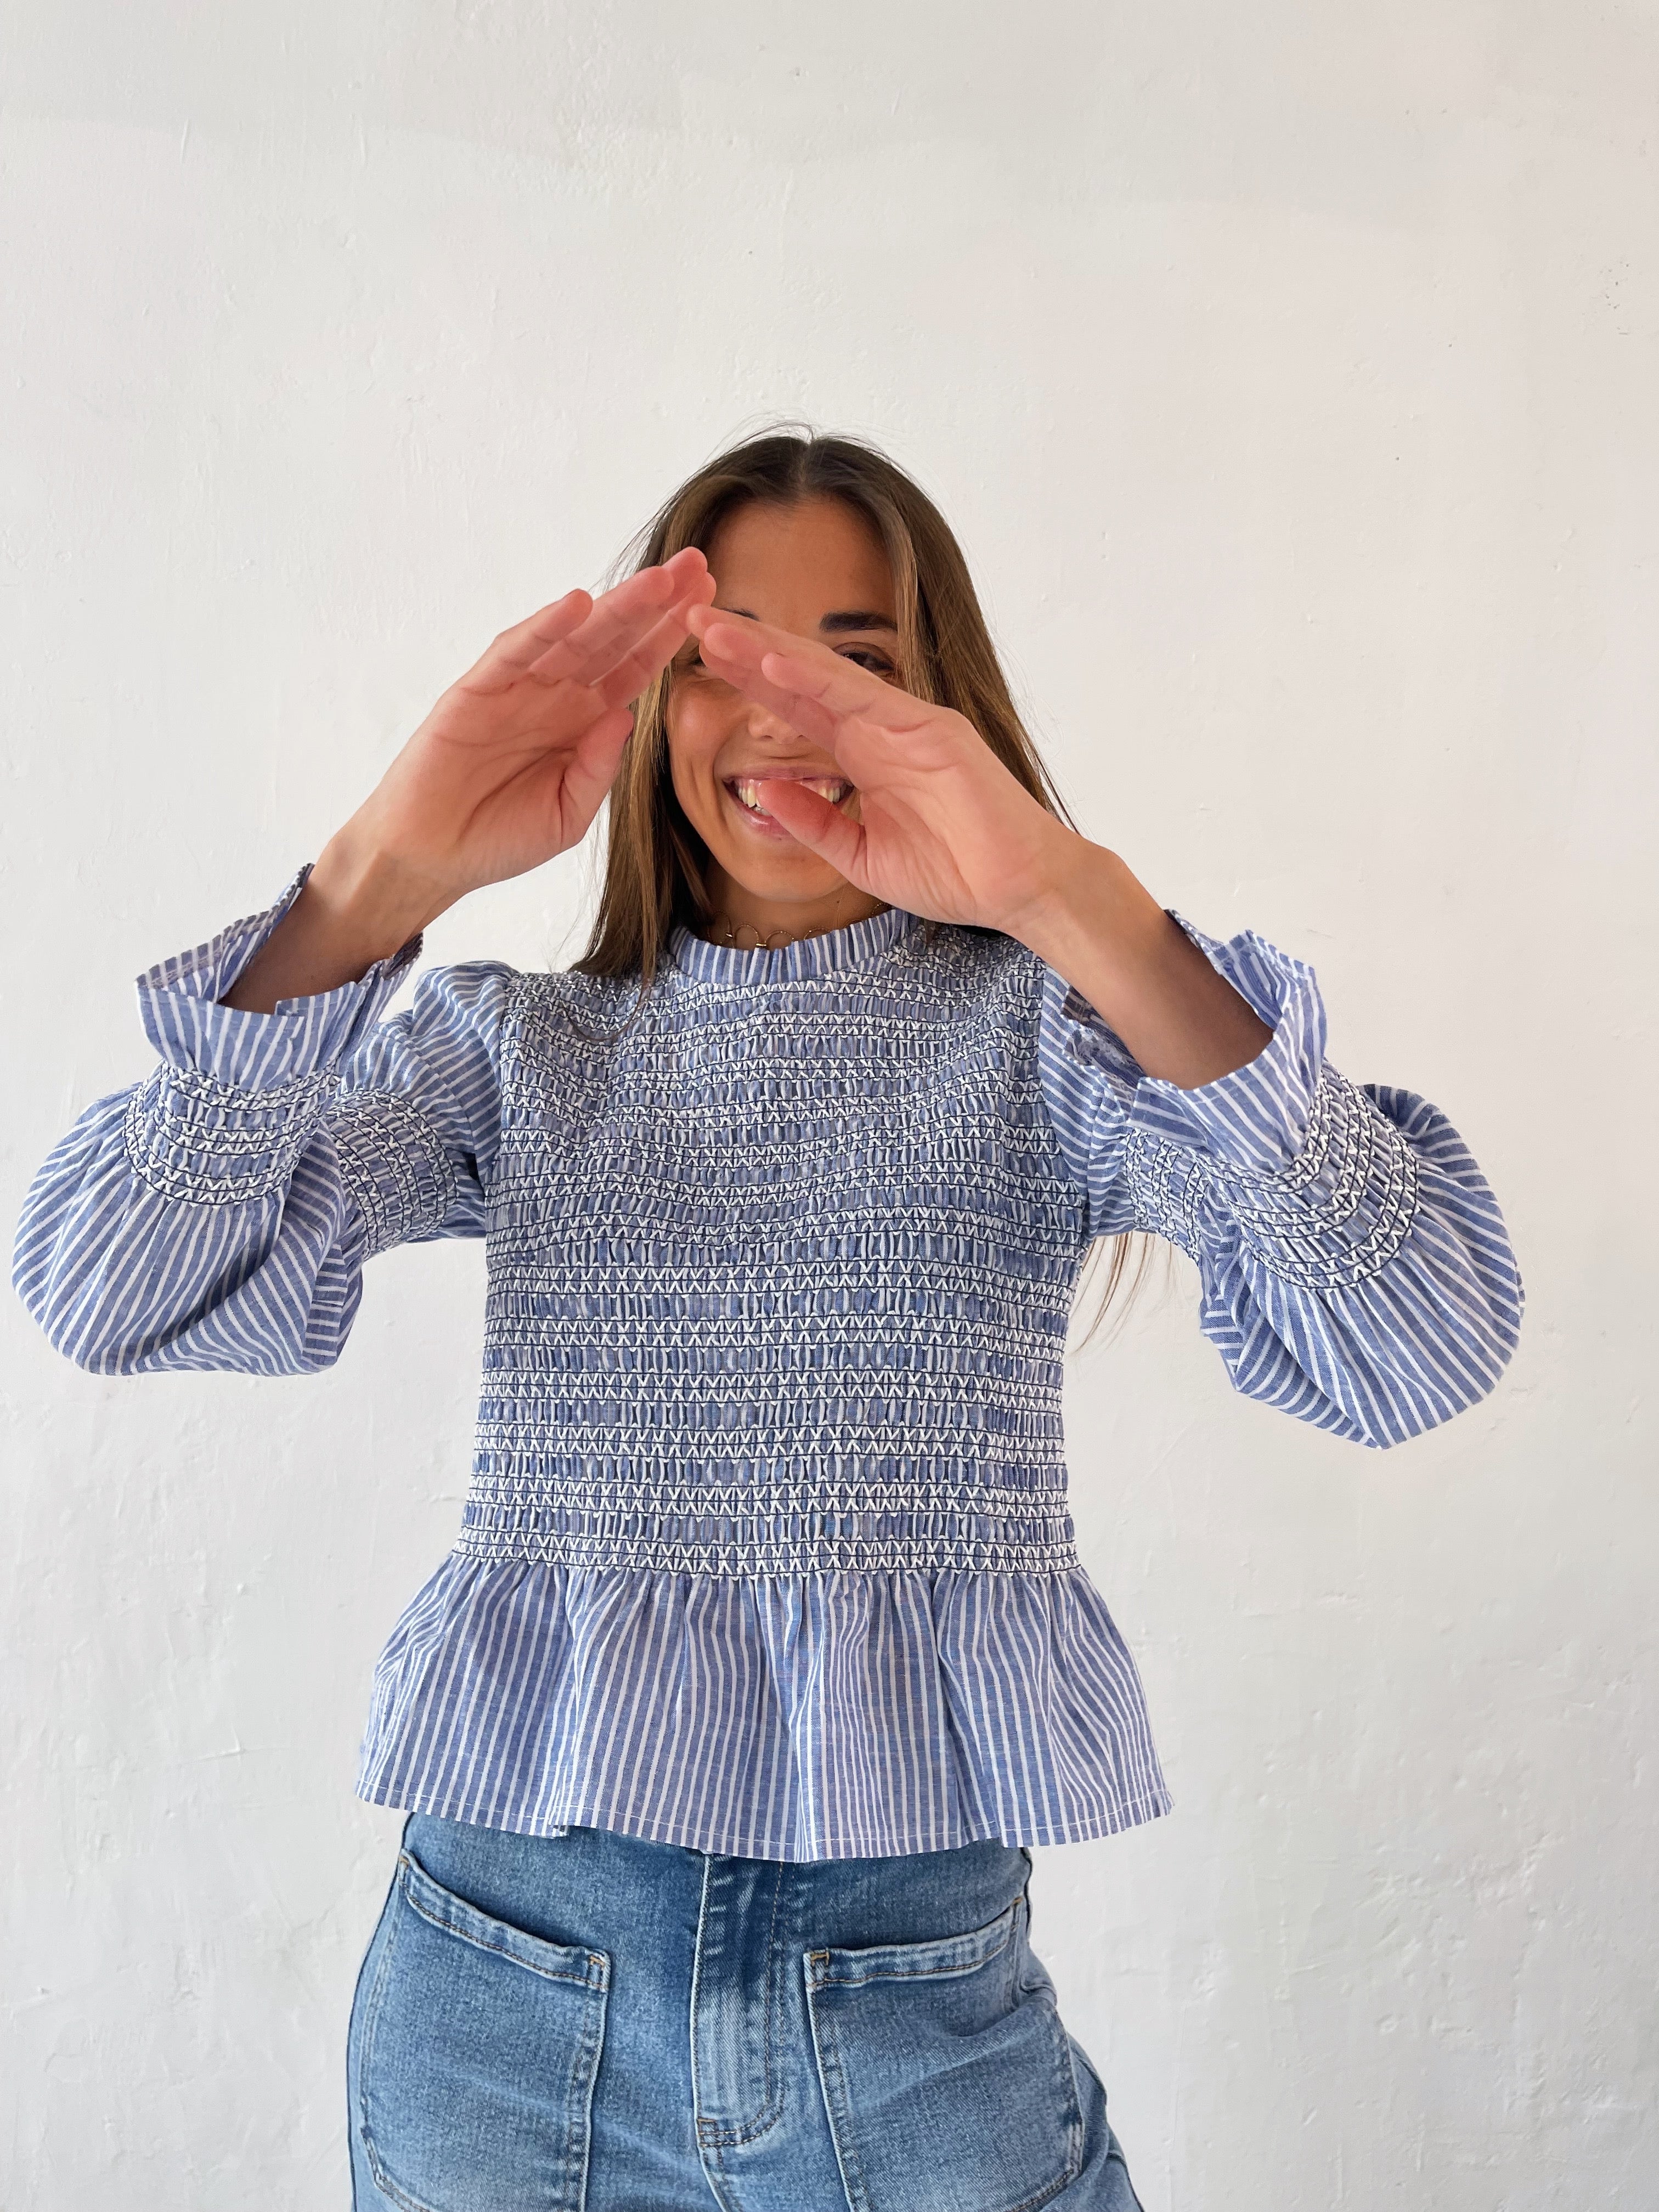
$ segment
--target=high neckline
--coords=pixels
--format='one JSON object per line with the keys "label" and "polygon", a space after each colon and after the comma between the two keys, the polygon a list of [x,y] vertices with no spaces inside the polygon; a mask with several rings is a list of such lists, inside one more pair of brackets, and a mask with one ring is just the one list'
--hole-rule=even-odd
{"label": "high neckline", "polygon": [[802,980],[872,963],[899,941],[918,918],[901,908],[889,908],[860,921],[775,948],[715,945],[679,925],[672,931],[667,949],[676,967],[696,981],[754,984]]}

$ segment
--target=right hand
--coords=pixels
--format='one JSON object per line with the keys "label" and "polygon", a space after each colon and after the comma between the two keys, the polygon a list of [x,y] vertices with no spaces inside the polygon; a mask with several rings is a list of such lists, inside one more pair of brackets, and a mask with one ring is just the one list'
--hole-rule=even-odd
{"label": "right hand", "polygon": [[268,1012],[279,1000],[332,988],[392,952],[471,890],[530,871],[583,839],[616,775],[632,726],[631,705],[685,640],[690,609],[712,600],[715,586],[701,551],[688,548],[661,566],[640,571],[595,600],[577,590],[500,635],[471,670],[445,692],[362,805],[325,846],[298,900],[225,998],[225,1004]]}
{"label": "right hand", "polygon": [[499,635],[477,664],[444,694],[341,836],[359,856],[395,865],[428,920],[473,889],[530,871],[582,840],[616,775],[633,724],[630,706],[684,641],[689,608],[712,599],[714,586],[701,551],[689,548],[662,566],[641,570],[596,600],[575,591]]}

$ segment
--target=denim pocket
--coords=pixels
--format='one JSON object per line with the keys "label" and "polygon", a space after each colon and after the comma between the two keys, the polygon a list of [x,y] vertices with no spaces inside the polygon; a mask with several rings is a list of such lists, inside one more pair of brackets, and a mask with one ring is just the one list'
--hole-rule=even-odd
{"label": "denim pocket", "polygon": [[821,2080],[851,2212],[1033,2212],[1075,2179],[1082,2166],[1083,2128],[1068,2045],[1048,1976],[1029,1948],[1023,1895],[993,1923],[968,1935],[923,1943],[806,1954],[808,1998]]}
{"label": "denim pocket", "polygon": [[494,1918],[436,1882],[405,1852],[400,1859],[373,1986],[368,1993],[354,2091],[362,2142],[377,2186],[394,2205],[421,2212],[580,2212],[586,2194],[592,2094],[604,2033],[611,1961],[599,1952],[548,1942]]}

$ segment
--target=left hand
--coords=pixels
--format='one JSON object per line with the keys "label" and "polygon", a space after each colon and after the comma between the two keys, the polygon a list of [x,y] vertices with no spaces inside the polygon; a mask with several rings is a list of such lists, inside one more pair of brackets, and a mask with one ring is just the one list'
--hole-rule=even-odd
{"label": "left hand", "polygon": [[744,617],[699,605],[685,617],[709,670],[827,750],[858,793],[858,820],[795,781],[766,781],[765,808],[793,836],[866,895],[931,920],[1020,933],[1019,921],[1053,877],[1062,847],[1082,842],[1018,784],[964,716],[921,700],[823,646]]}
{"label": "left hand", "polygon": [[1149,1073],[1186,1088],[1210,1083],[1256,1057],[1272,1033],[1115,854],[1090,843],[1029,794],[961,714],[919,700],[818,644],[702,605],[684,617],[712,671],[828,751],[860,793],[857,822],[796,781],[764,781],[765,809],[794,836],[869,896],[933,921],[988,928],[1018,939],[1089,1000]]}

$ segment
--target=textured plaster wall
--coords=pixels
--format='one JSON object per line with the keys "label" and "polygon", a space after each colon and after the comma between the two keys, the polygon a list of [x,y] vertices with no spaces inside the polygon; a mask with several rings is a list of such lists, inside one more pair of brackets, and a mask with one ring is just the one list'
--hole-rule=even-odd
{"label": "textured plaster wall", "polygon": [[[1072,1381],[1073,1491],[1087,1558],[1141,1657],[1179,1809],[1148,1831],[1040,1857],[1035,1932],[1108,2084],[1148,2212],[1648,2210],[1659,2155],[1654,1983],[1652,1170],[1659,27],[1650,5],[1194,0],[1006,7],[742,0],[712,9],[303,0],[264,8],[21,0],[0,33],[0,460],[6,1212],[72,1113],[144,1067],[130,977],[269,897],[351,805],[437,692],[505,622],[600,570],[679,473],[767,411],[872,431],[921,474],[959,525],[1019,684],[1085,824],[1212,930],[1252,923],[1319,964],[1340,1066],[1439,1099],[1469,1136],[1505,1201],[1532,1294],[1525,1346],[1496,1399],[1448,1431],[1389,1456],[1362,1455],[1232,1399],[1196,1330],[1185,1262]],[[319,1381],[94,1380],[57,1361],[13,1301],[3,1312],[5,1807],[0,2203],[7,2212],[302,2212],[344,2203],[341,2054],[353,1975],[387,1875],[398,1826],[349,1794],[370,1664],[399,1607],[447,1548],[465,1483],[482,1275],[476,1249],[380,1260],[346,1360]],[[589,877],[573,860],[447,916],[433,954],[568,957]]]}

